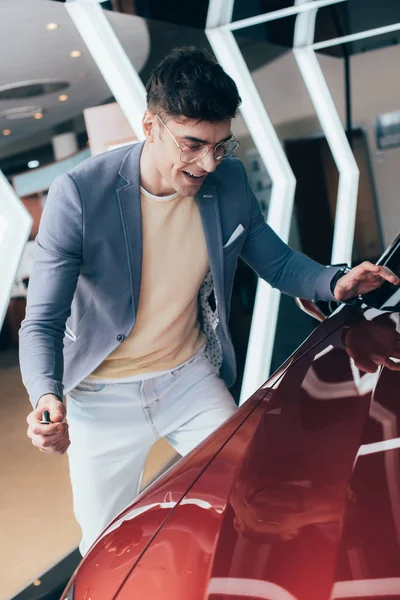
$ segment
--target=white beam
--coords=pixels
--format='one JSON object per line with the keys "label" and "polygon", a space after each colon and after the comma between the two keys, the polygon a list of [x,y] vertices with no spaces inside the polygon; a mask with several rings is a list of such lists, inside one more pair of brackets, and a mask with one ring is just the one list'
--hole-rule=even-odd
{"label": "white beam", "polygon": [[316,50],[351,42],[388,33],[400,30],[400,23],[390,25],[363,31],[358,33],[350,34],[345,36],[334,38],[316,43],[312,44],[312,48]]}
{"label": "white beam", "polygon": [[13,285],[21,258],[24,249],[30,233],[32,225],[32,218],[18,197],[2,172],[0,170],[0,271],[1,275],[0,282],[0,330],[1,330],[10,299],[11,289]]}
{"label": "white beam", "polygon": [[399,449],[400,447],[400,438],[394,438],[396,439],[385,440],[377,442],[366,444],[361,445],[358,452],[357,457],[376,453],[383,452],[387,452],[388,450]]}
{"label": "white beam", "polygon": [[206,29],[210,29],[231,23],[233,12],[234,4],[235,0],[211,0],[208,11],[207,16],[206,25]]}
{"label": "white beam", "polygon": [[333,589],[331,599],[335,600],[340,598],[344,599],[346,598],[350,600],[356,598],[363,600],[367,598],[381,597],[396,598],[400,597],[400,578],[396,577],[391,578],[371,579],[344,581],[342,581],[335,583]]}
{"label": "white beam", "polygon": [[[206,31],[207,37],[219,62],[224,69],[235,81],[242,99],[241,112],[260,155],[273,183],[268,216],[268,222],[282,239],[287,241],[290,228],[295,187],[295,179],[279,139],[270,120],[232,32],[217,27]],[[242,404],[269,376],[279,305],[279,292],[272,289],[264,280],[259,280],[255,300],[240,401]]]}
{"label": "white beam", "polygon": [[143,140],[142,119],[146,106],[146,94],[144,85],[121,45],[97,0],[68,0],[65,6],[75,25],[112,93],[136,135],[139,140]]}
{"label": "white beam", "polygon": [[231,577],[213,577],[210,580],[207,592],[207,597],[215,595],[232,598],[237,596],[261,600],[298,600],[291,593],[279,585],[273,582],[256,579]]}
{"label": "white beam", "polygon": [[235,30],[241,29],[282,18],[294,15],[321,7],[339,3],[348,0],[314,0],[311,5],[306,4],[289,7],[277,10],[232,22],[223,26],[224,29]]}
{"label": "white beam", "polygon": [[[359,171],[352,151],[321,69],[312,46],[314,35],[316,11],[299,14],[296,20],[293,52],[331,151],[339,173],[339,180],[331,262],[336,263],[346,262],[351,265],[357,202]],[[307,0],[296,0],[298,4],[304,2],[312,5],[315,3]]]}

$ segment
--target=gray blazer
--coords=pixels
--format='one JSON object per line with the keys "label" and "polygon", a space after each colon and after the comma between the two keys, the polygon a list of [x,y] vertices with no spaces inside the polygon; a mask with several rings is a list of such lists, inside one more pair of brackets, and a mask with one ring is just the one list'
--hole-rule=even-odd
{"label": "gray blazer", "polygon": [[[134,327],[140,292],[142,252],[139,160],[143,144],[136,144],[90,158],[54,181],[49,192],[36,241],[36,260],[30,279],[26,317],[20,329],[20,362],[23,380],[34,408],[42,394],[51,393],[61,398],[92,372],[130,333]],[[338,269],[321,265],[288,247],[265,222],[257,200],[249,185],[244,167],[238,159],[227,159],[208,177],[197,195],[207,246],[219,313],[219,323],[216,331],[222,347],[223,360],[220,373],[228,386],[233,384],[236,374],[235,356],[228,329],[229,308],[236,265],[240,255],[264,280],[290,295],[313,299],[334,299],[330,290],[330,281]],[[227,243],[236,229],[241,232],[231,243]]]}

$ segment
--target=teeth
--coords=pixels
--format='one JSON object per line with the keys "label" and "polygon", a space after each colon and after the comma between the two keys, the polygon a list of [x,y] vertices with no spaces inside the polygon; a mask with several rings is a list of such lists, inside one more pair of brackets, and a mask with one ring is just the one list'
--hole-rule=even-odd
{"label": "teeth", "polygon": [[203,176],[199,176],[189,173],[190,172],[185,172],[185,174],[186,174],[193,178],[200,178]]}

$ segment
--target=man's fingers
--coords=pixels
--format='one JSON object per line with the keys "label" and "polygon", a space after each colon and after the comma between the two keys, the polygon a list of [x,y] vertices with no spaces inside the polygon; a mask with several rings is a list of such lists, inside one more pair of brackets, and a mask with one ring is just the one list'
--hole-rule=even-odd
{"label": "man's fingers", "polygon": [[60,443],[55,445],[48,449],[54,453],[60,454],[64,454],[70,445],[70,441],[68,437],[67,439]]}
{"label": "man's fingers", "polygon": [[58,453],[60,454],[64,454],[67,450],[70,445],[70,440],[68,439],[66,443],[59,449]]}
{"label": "man's fingers", "polygon": [[36,446],[43,448],[48,448],[56,445],[61,443],[65,443],[68,436],[67,433],[61,434],[63,435],[57,434],[45,436],[38,435],[30,437],[35,443]]}
{"label": "man's fingers", "polygon": [[[37,408],[30,413],[26,419],[28,426],[27,435],[31,440],[33,445],[39,449],[42,453],[51,454],[64,453],[69,445],[69,431],[68,424],[64,422],[66,415],[66,407],[62,402],[52,395],[47,395],[40,398]],[[43,414],[46,409],[50,414],[50,423],[42,424],[41,422]]]}
{"label": "man's fingers", "polygon": [[367,261],[360,264],[359,267],[360,268],[384,279],[396,285],[400,285],[400,278],[395,275],[388,267],[376,265]]}
{"label": "man's fingers", "polygon": [[40,435],[44,436],[53,435],[57,433],[61,433],[65,432],[68,428],[68,423],[58,423],[42,424],[34,419],[29,419],[28,415],[27,422],[29,426],[28,432],[30,430],[33,435]]}
{"label": "man's fingers", "polygon": [[353,270],[357,269],[361,269],[372,272],[377,273],[378,273],[380,268],[382,268],[378,265],[376,265],[368,261],[363,261],[359,266],[354,268]]}
{"label": "man's fingers", "polygon": [[61,440],[55,444],[48,448],[51,450],[56,453],[63,453],[65,447],[65,450],[69,445],[69,438],[68,438]]}
{"label": "man's fingers", "polygon": [[61,440],[57,440],[50,444],[48,443],[48,439],[43,440],[35,436],[31,441],[33,446],[37,447],[42,453],[49,454],[64,454],[68,448],[70,444],[69,436],[65,435]]}
{"label": "man's fingers", "polygon": [[385,267],[380,267],[380,271],[379,274],[382,278],[391,283],[395,285],[399,285],[400,284],[400,280],[389,268]]}
{"label": "man's fingers", "polygon": [[53,422],[62,422],[65,418],[66,413],[65,410],[61,410],[58,408],[51,411],[50,412],[50,420]]}
{"label": "man's fingers", "polygon": [[65,419],[66,415],[66,407],[59,399],[52,395],[45,395],[40,398],[36,408],[33,412],[34,412],[36,418],[40,421],[43,413],[46,409],[50,414],[50,420],[53,422],[61,422]]}

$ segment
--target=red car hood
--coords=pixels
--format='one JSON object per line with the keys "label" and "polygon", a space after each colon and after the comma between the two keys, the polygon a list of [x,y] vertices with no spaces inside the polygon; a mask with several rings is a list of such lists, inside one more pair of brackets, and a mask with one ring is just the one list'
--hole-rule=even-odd
{"label": "red car hood", "polygon": [[[229,600],[237,598],[262,598],[270,600],[329,600],[334,583],[352,573],[346,559],[370,525],[371,515],[382,520],[374,532],[379,540],[375,545],[381,550],[394,526],[390,525],[391,511],[376,511],[368,499],[376,494],[378,505],[391,506],[387,489],[383,484],[379,490],[370,489],[370,473],[374,472],[374,480],[385,482],[386,475],[357,456],[361,444],[368,446],[387,436],[386,413],[397,410],[392,391],[400,388],[398,371],[387,378],[385,370],[366,374],[355,366],[359,356],[368,355],[368,343],[375,344],[373,335],[383,327],[386,332],[393,331],[393,322],[375,323],[364,318],[361,312],[346,306],[341,312],[322,324],[284,367],[262,388],[221,428],[144,492],[129,508],[112,523],[94,545],[76,572],[74,600]],[[353,324],[351,358],[335,332],[350,319]],[[383,427],[367,427],[372,394],[381,408],[376,410]],[[368,491],[368,498],[360,509],[353,486]],[[398,561],[393,563],[391,573],[395,573]],[[382,530],[387,537],[378,538]]]}

